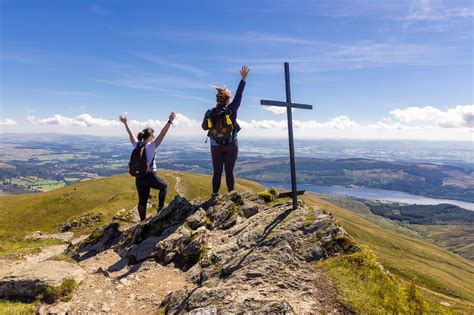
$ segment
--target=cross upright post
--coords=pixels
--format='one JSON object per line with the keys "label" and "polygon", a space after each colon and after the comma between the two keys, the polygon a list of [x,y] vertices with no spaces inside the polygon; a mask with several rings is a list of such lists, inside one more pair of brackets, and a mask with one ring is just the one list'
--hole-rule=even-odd
{"label": "cross upright post", "polygon": [[292,189],[291,194],[285,193],[279,195],[291,196],[293,203],[293,210],[297,209],[297,195],[305,193],[302,191],[297,191],[296,174],[296,167],[294,149],[293,125],[292,120],[292,108],[308,109],[312,109],[312,105],[299,104],[291,102],[290,78],[289,69],[289,62],[284,62],[285,78],[286,102],[275,101],[265,100],[261,100],[261,105],[276,106],[282,106],[287,108],[288,133],[289,139],[290,162],[291,172],[291,181]]}

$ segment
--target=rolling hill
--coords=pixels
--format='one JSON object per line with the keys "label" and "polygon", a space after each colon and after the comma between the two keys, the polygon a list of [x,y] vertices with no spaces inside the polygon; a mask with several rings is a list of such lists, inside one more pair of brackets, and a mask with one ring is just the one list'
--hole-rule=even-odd
{"label": "rolling hill", "polygon": [[[385,268],[405,281],[415,283],[424,290],[422,294],[435,304],[448,301],[451,306],[447,310],[458,312],[472,312],[474,299],[474,264],[470,261],[421,239],[413,232],[387,219],[374,215],[359,203],[346,199],[324,199],[319,196],[308,194],[302,198],[308,206],[315,206],[334,215],[343,227],[358,243],[368,246],[375,254]],[[123,208],[130,209],[136,205],[136,194],[133,179],[127,174],[94,180],[86,181],[45,193],[0,197],[0,256],[34,250],[48,243],[35,241],[25,241],[24,236],[33,231],[52,232],[58,230],[66,220],[90,213],[101,213],[100,220],[74,232],[76,235],[87,234],[97,227],[108,223],[118,210]],[[178,191],[189,199],[198,197],[205,199],[210,195],[210,176],[172,171],[164,171],[160,173],[169,183],[168,203]],[[237,182],[237,191],[246,192],[258,192],[264,189],[261,185],[247,180],[239,180]],[[155,209],[149,209],[149,214],[153,213]]]}

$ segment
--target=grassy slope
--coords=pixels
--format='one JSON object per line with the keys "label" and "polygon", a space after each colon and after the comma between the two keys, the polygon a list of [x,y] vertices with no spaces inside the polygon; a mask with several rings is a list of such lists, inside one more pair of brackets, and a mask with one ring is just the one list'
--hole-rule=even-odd
{"label": "grassy slope", "polygon": [[[121,208],[133,208],[137,202],[137,195],[133,178],[127,174],[123,174],[95,180],[85,181],[48,192],[37,194],[13,195],[0,197],[0,255],[14,252],[25,251],[40,246],[40,243],[23,241],[24,236],[30,232],[35,231],[50,232],[56,229],[69,218],[92,212],[95,213],[99,212],[103,214],[103,220],[96,225],[101,225],[109,222],[114,214]],[[211,193],[210,186],[211,176],[186,173],[182,180],[185,192],[188,198],[200,197],[207,198]],[[170,201],[176,194],[175,189],[176,180],[172,171],[162,171],[158,173],[168,181],[169,190],[166,202]],[[263,189],[261,185],[245,180],[237,180],[236,189],[242,191],[258,191]],[[152,192],[154,197],[149,202],[156,203],[156,193]],[[80,232],[88,234],[94,226]],[[149,207],[148,212],[152,213],[156,210]]]}
{"label": "grassy slope", "polygon": [[407,280],[414,281],[430,290],[472,302],[474,301],[474,264],[470,261],[439,247],[410,235],[410,230],[402,231],[403,227],[388,220],[371,214],[369,210],[347,200],[342,200],[346,209],[323,200],[314,195],[309,194],[304,197],[307,204],[316,205],[332,213],[340,222],[346,230],[357,242],[369,246],[387,269]]}
{"label": "grassy slope", "polygon": [[419,232],[424,237],[436,244],[462,256],[474,261],[474,225],[409,225],[412,229]]}
{"label": "grassy slope", "polygon": [[[415,238],[416,233],[407,229],[402,231],[402,227],[387,220],[370,214],[368,209],[359,208],[354,204],[346,204],[350,211],[308,194],[305,199],[308,204],[317,205],[333,213],[347,230],[357,241],[370,247],[388,269],[406,279],[415,279],[415,282],[435,291],[456,296],[472,301],[474,296],[473,264],[468,261],[426,242]],[[130,208],[136,205],[136,195],[133,178],[126,174],[96,180],[83,182],[46,193],[4,197],[0,198],[0,241],[3,245],[13,239],[21,240],[26,233],[36,230],[50,232],[69,217],[91,212],[102,212],[104,216],[103,223],[108,222],[115,212],[122,208]],[[182,173],[183,188],[188,198],[200,197],[205,199],[210,193],[210,176],[186,173]],[[263,186],[246,180],[239,180],[236,189],[242,191],[261,191]],[[159,174],[167,179],[169,186],[168,202],[175,194],[174,187],[176,181],[172,171],[164,171]],[[442,297],[436,301],[447,301]],[[462,306],[461,310],[469,309]]]}

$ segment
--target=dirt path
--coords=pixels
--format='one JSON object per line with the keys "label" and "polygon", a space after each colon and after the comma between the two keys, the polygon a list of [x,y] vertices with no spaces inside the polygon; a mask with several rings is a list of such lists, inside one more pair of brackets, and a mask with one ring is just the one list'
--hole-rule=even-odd
{"label": "dirt path", "polygon": [[68,245],[64,244],[65,245],[58,245],[48,246],[41,248],[41,252],[36,254],[29,254],[24,256],[20,258],[4,258],[0,259],[0,278],[1,278],[13,271],[19,269],[25,268],[31,265],[48,259],[52,257],[57,255],[62,254]]}
{"label": "dirt path", "polygon": [[[39,310],[39,314],[56,313],[88,313],[93,312],[121,314],[155,314],[162,299],[169,293],[189,286],[184,273],[178,269],[161,265],[152,261],[148,261],[138,267],[121,266],[116,264],[121,258],[112,250],[107,250],[89,259],[83,261],[78,264],[87,272],[86,278],[74,292],[70,301],[57,303],[53,305],[42,305]],[[116,271],[107,272],[112,265]]]}
{"label": "dirt path", "polygon": [[176,181],[174,188],[176,192],[176,194],[181,196],[185,196],[185,189],[183,183],[182,185],[182,180],[181,178],[182,174],[178,172],[174,172],[172,173],[175,177]]}

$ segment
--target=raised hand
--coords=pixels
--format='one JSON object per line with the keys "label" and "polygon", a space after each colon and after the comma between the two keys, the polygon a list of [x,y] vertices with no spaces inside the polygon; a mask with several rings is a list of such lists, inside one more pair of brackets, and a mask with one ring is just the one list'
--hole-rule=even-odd
{"label": "raised hand", "polygon": [[121,116],[120,114],[119,119],[122,123],[127,124],[127,120],[128,121],[126,116],[122,115]]}
{"label": "raised hand", "polygon": [[250,70],[246,65],[243,65],[240,71],[241,76],[243,81],[246,81],[247,76]]}
{"label": "raised hand", "polygon": [[171,112],[169,116],[169,121],[172,122],[174,121],[172,120],[174,120],[176,116],[175,112]]}

